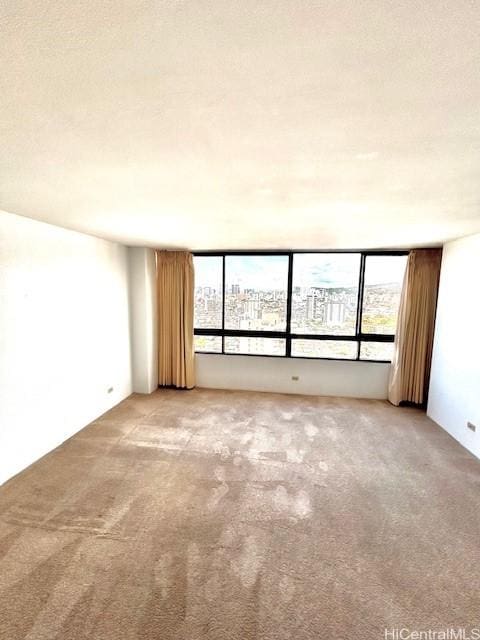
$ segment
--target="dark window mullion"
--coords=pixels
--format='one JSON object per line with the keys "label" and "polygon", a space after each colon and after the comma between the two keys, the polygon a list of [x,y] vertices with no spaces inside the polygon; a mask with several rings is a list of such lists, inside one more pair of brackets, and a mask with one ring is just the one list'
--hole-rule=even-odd
{"label": "dark window mullion", "polygon": [[356,326],[357,348],[357,354],[356,359],[360,361],[360,337],[362,320],[364,289],[365,261],[365,254],[361,253],[360,267],[359,272],[359,279],[358,290],[357,307]]}
{"label": "dark window mullion", "polygon": [[363,309],[364,290],[365,270],[365,255],[363,252],[361,255],[359,278],[357,306],[356,330],[356,334],[358,337],[361,333],[361,329]]}
{"label": "dark window mullion", "polygon": [[225,253],[222,257],[222,339],[222,354],[225,354],[225,337],[224,333],[225,329]]}
{"label": "dark window mullion", "polygon": [[292,302],[292,291],[293,269],[293,253],[289,253],[288,260],[288,269],[287,292],[287,298],[286,321],[286,356],[291,358],[291,324]]}
{"label": "dark window mullion", "polygon": [[367,334],[361,333],[359,336],[359,340],[362,342],[394,342],[395,334]]}
{"label": "dark window mullion", "polygon": [[195,328],[194,335],[219,336],[225,335],[228,337],[265,337],[286,339],[288,337],[292,339],[311,340],[340,341],[381,342],[389,343],[394,342],[395,334],[373,334],[347,335],[323,334],[304,334],[290,333],[290,336],[284,331],[252,330],[221,329],[207,328]]}
{"label": "dark window mullion", "polygon": [[222,333],[227,337],[234,337],[271,338],[277,338],[286,339],[286,332],[284,331],[253,330],[247,329],[249,330],[225,329]]}
{"label": "dark window mullion", "polygon": [[339,341],[355,341],[359,338],[355,335],[346,335],[324,334],[302,334],[292,333],[291,336],[292,339],[311,340]]}

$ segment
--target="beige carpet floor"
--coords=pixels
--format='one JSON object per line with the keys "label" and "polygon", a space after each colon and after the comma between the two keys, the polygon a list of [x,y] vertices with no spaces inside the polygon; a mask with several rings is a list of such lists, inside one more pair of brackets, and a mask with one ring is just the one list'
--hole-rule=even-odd
{"label": "beige carpet floor", "polygon": [[0,488],[0,639],[5,640],[144,640],[354,639],[383,640],[385,628],[437,629],[480,626],[480,463],[418,410],[393,408],[386,402],[195,389],[190,392],[166,390],[147,396],[134,395]]}

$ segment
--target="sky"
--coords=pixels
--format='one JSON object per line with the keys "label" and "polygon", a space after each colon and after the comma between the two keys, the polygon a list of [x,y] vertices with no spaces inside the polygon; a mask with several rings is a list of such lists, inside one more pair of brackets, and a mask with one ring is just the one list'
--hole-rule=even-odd
{"label": "sky", "polygon": [[[315,254],[294,254],[293,286],[310,287],[353,287],[358,285],[360,254],[329,254],[325,253]],[[241,288],[264,289],[281,289],[287,287],[288,263],[288,256],[226,256],[226,282],[227,290],[234,284],[239,284]],[[365,282],[370,285],[401,281],[406,263],[406,256],[369,256],[366,261]],[[196,286],[206,286],[221,290],[222,266],[222,258],[217,256],[194,256]]]}

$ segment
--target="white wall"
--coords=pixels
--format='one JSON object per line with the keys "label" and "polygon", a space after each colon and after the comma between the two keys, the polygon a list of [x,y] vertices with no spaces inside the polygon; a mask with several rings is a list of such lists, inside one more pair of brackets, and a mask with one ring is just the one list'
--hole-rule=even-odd
{"label": "white wall", "polygon": [[131,343],[132,349],[132,390],[139,393],[152,393],[158,386],[158,358],[156,265],[154,250],[145,248],[128,248],[130,302]]}
{"label": "white wall", "polygon": [[0,211],[0,483],[26,467],[131,393],[127,250],[119,245]]}
{"label": "white wall", "polygon": [[[317,395],[386,399],[387,395],[389,364],[381,363],[353,362],[248,356],[203,354],[196,354],[196,366],[197,386],[208,388],[236,389]],[[299,381],[293,381],[291,376],[299,376]]]}
{"label": "white wall", "polygon": [[[480,324],[480,234],[448,243],[444,246],[441,272],[429,397],[427,414],[475,455],[480,458],[480,342],[478,335]],[[478,427],[475,433],[467,429],[467,420]]]}

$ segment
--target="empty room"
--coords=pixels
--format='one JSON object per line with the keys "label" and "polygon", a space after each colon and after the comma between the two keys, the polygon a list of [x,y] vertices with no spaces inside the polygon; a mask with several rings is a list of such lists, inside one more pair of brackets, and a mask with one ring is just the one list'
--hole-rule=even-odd
{"label": "empty room", "polygon": [[476,1],[359,0],[5,0],[0,15],[0,640],[480,640],[480,6]]}

